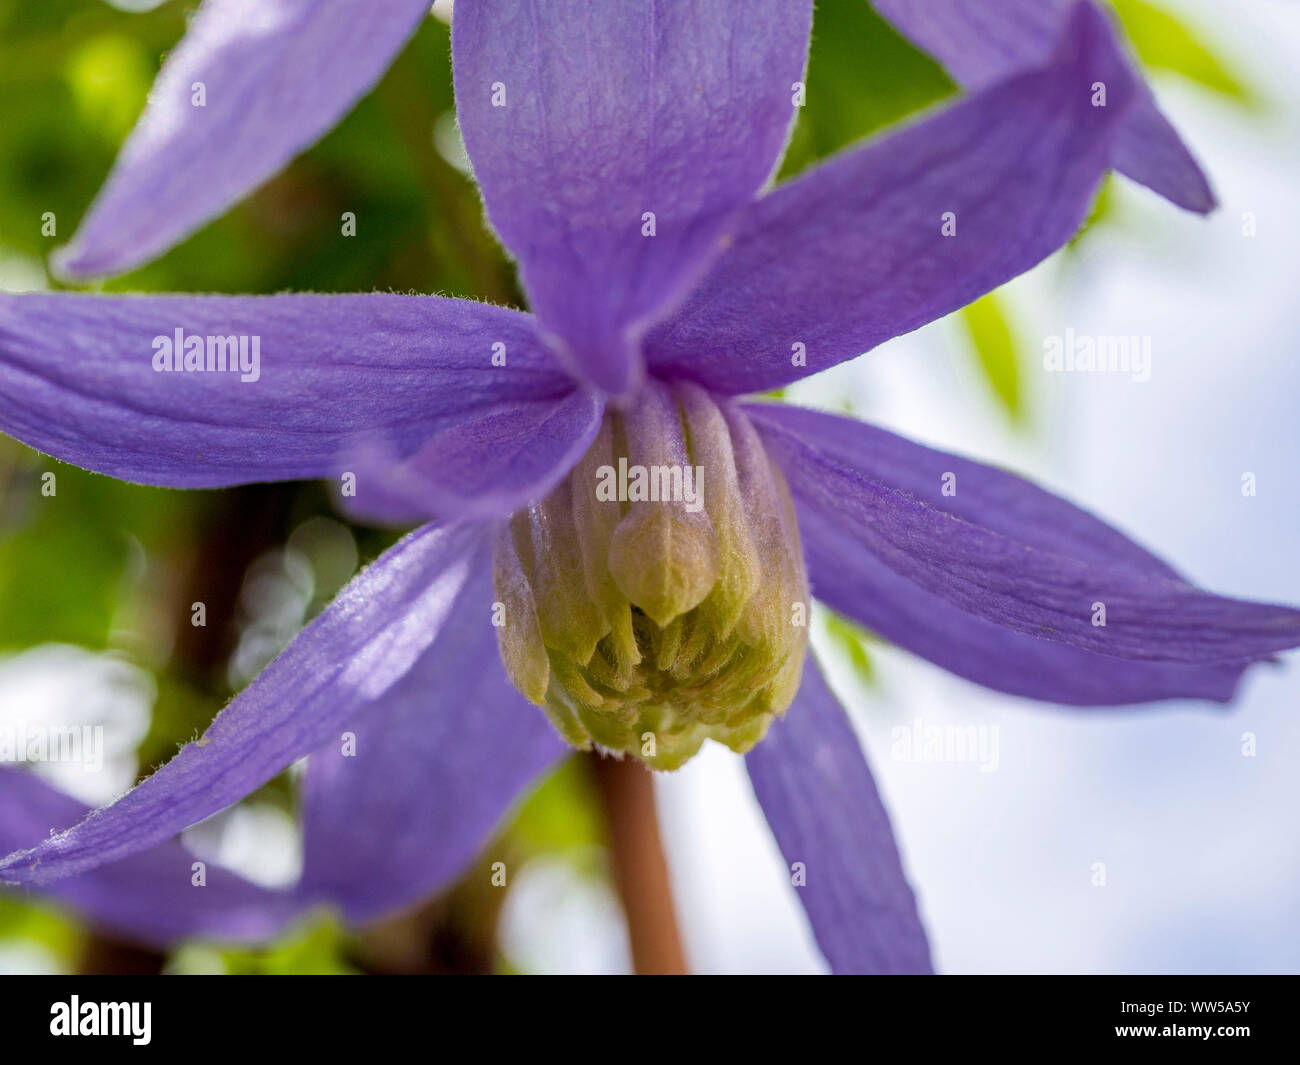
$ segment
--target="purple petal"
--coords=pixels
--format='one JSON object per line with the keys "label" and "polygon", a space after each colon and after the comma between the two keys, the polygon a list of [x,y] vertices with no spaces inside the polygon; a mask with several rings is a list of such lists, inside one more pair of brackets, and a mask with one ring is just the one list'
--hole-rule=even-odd
{"label": "purple petal", "polygon": [[[880,634],[954,672],[999,690],[1070,704],[1116,704],[1183,696],[1227,700],[1246,665],[1300,643],[1300,612],[1284,607],[1220,598],[1192,587],[1157,559],[1093,517],[1004,472],[921,447],[856,421],[814,412],[769,406],[747,408],[770,453],[785,471],[795,500],[814,594]],[[1104,625],[1097,625],[1098,603],[1105,606]]]}
{"label": "purple petal", "polygon": [[1120,127],[1112,153],[1112,163],[1118,170],[1179,206],[1190,211],[1205,214],[1215,209],[1217,200],[1207,177],[1168,119],[1157,109],[1149,89],[1143,88],[1143,97]]}
{"label": "purple petal", "polygon": [[[875,9],[918,47],[937,58],[958,82],[970,89],[979,89],[1011,73],[1043,62],[1075,0],[872,0]],[[1123,123],[1111,157],[1115,166],[1127,175],[1185,209],[1203,213],[1212,210],[1216,202],[1205,175],[1172,126],[1159,111],[1150,90],[1143,84],[1134,107]]]}
{"label": "purple petal", "polygon": [[[979,91],[898,132],[851,152],[778,189],[753,205],[734,242],[674,317],[646,337],[647,360],[656,374],[689,377],[712,389],[733,394],[771,389],[840,362],[951,312],[1033,266],[1076,233],[1107,166],[1110,144],[1133,85],[1104,18],[1085,6],[1050,64]],[[1099,79],[1108,83],[1108,106],[1092,107],[1090,86]]]}
{"label": "purple petal", "polygon": [[[742,5],[700,1],[595,4],[573,0],[538,5],[534,0],[460,4],[453,20],[453,51],[459,120],[492,223],[519,262],[532,307],[556,335],[556,347],[580,374],[612,395],[631,392],[641,374],[637,343],[647,321],[681,296],[717,251],[739,207],[749,201],[772,172],[793,117],[792,90],[805,68],[811,4],[806,0],[753,0]],[[647,211],[654,214],[654,236],[643,235]]]}
{"label": "purple petal", "polygon": [[[287,893],[263,888],[221,868],[207,865],[205,886],[192,885],[194,856],[174,840],[43,888],[41,893],[60,901],[111,932],[162,947],[187,937],[253,941],[270,938],[303,909],[301,902]],[[50,829],[78,821],[89,812],[81,803],[55,789],[35,774],[0,766],[0,853],[35,846],[48,836]]]}
{"label": "purple petal", "polygon": [[836,973],[931,973],[930,951],[911,889],[902,868],[890,823],[857,738],[845,714],[810,655],[805,664],[800,691],[784,716],[745,758],[750,778],[782,852],[791,867],[801,862],[806,883],[796,888],[822,951]]}
{"label": "purple petal", "polygon": [[14,853],[0,861],[0,882],[46,883],[148,849],[247,795],[294,761],[316,751],[358,720],[366,710],[382,706],[446,627],[465,623],[452,609],[482,559],[487,537],[482,526],[427,526],[408,536],[350,582],[336,600],[243,692],[218,715],[200,740],[187,744],[171,761],[114,803],[28,851]]}
{"label": "purple petal", "polygon": [[502,516],[544,497],[585,453],[601,424],[605,404],[595,392],[576,391],[561,400],[518,401],[492,407],[449,426],[426,441],[410,458],[395,460],[387,449],[370,446],[360,449],[352,465],[357,475],[357,497],[343,500],[345,508],[358,517],[395,525],[412,524],[447,514],[465,520]]}
{"label": "purple petal", "polygon": [[[599,403],[573,394],[573,385],[536,337],[531,316],[470,301],[382,294],[239,297],[30,294],[0,296],[0,430],[65,461],[129,481],[188,488],[357,473],[357,509],[396,491],[385,479],[428,493],[411,504],[418,518],[500,507],[503,513],[534,498],[562,475],[600,421]],[[173,339],[178,328],[189,338],[242,336],[258,342],[257,380],[228,371],[160,372],[154,369],[155,338]],[[502,437],[509,436],[519,461],[503,464]],[[436,467],[418,457],[431,441],[440,459]],[[353,461],[378,454],[386,459],[360,472]],[[485,492],[487,499],[467,502],[457,492]],[[419,478],[399,465],[414,454]]]}
{"label": "purple petal", "polygon": [[522,790],[568,751],[539,709],[526,702],[505,678],[490,615],[494,598],[489,551],[485,551],[459,591],[452,609],[461,623],[444,627],[428,651],[375,711],[345,726],[354,736],[351,755],[337,736],[309,759],[304,798],[305,866],[300,893],[307,899],[321,898],[340,905],[350,921],[368,920],[433,893],[472,859]]}
{"label": "purple petal", "polygon": [[[145,111],[123,148],[111,174],[71,242],[55,259],[60,272],[69,277],[101,276],[123,272],[155,258],[220,213],[288,163],[292,157],[323,135],[382,75],[429,8],[428,0],[206,0],[155,81]],[[202,85],[203,105],[195,104]]]}

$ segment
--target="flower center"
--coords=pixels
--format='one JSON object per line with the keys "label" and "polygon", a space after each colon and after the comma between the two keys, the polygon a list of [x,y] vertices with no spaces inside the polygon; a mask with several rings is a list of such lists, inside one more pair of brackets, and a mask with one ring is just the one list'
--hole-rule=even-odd
{"label": "flower center", "polygon": [[542,707],[568,743],[632,754],[656,769],[678,768],[710,737],[741,753],[751,748],[791,702],[798,687],[807,640],[808,587],[789,489],[744,414],[692,384],[651,382],[631,409],[607,414],[587,454],[545,501],[513,516],[496,543],[495,584],[500,610],[499,644],[506,671],[521,693]]}

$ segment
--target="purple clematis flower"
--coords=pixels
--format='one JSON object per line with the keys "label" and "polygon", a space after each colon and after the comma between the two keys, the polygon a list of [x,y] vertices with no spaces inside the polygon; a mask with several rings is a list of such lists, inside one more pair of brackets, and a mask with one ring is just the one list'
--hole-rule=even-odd
{"label": "purple clematis flower", "polygon": [[[1179,697],[1229,700],[1244,669],[1300,642],[1300,611],[1209,595],[1102,521],[1008,473],[923,447],[853,420],[736,398],[785,385],[949,313],[1036,264],[1076,233],[1102,176],[1115,164],[1190,208],[1209,208],[1208,188],[1092,4],[966,5],[970,13],[1025,7],[1015,48],[998,46],[1001,17],[973,18],[958,76],[972,88],[961,100],[760,195],[784,145],[806,59],[811,3],[548,4],[459,2],[452,31],[459,120],[491,222],[516,257],[534,314],[452,299],[387,295],[112,297],[49,293],[0,297],[0,429],[60,459],[131,481],[188,488],[318,476],[356,484],[350,507],[378,521],[427,521],[363,572],[191,745],[115,803],[84,818],[41,785],[0,778],[30,837],[0,863],[0,881],[39,886],[155,939],[190,933],[254,937],[319,901],[364,921],[426,896],[468,863],[516,795],[567,751],[562,738],[671,768],[711,738],[741,752],[782,851],[808,870],[800,895],[819,945],[836,971],[928,972],[931,954],[879,795],[848,720],[805,650],[809,595],[957,674],[1001,691],[1073,705],[1115,705]],[[424,2],[247,5],[209,0],[167,68],[107,187],[61,262],[68,273],[117,271],[159,252],[262,179],[323,130],[378,74],[425,8]],[[233,877],[194,895],[160,887],[156,915],[120,914],[122,886],[179,867],[173,837],[309,755],[304,784],[305,872],[292,892],[262,892]],[[951,40],[905,4],[877,6],[942,58]],[[261,363],[216,368],[256,337]],[[185,111],[192,82],[207,80],[204,114]],[[354,758],[339,750],[341,733],[356,734]]]}

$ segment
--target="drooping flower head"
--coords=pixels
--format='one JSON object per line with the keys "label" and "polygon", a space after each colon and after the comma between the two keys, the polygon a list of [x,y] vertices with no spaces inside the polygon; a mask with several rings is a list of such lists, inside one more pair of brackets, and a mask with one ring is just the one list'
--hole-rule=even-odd
{"label": "drooping flower head", "polygon": [[[491,224],[516,258],[533,314],[458,300],[402,296],[122,297],[46,294],[0,297],[0,428],[44,452],[123,479],[185,488],[321,476],[356,484],[349,506],[373,519],[425,523],[362,573],[214,722],[203,737],[114,804],[0,861],[0,878],[19,884],[77,885],[80,905],[107,910],[124,869],[305,756],[303,880],[265,903],[276,921],[323,900],[364,921],[424,896],[464,866],[517,793],[568,749],[593,744],[670,769],[712,739],[741,752],[781,849],[808,870],[799,897],[835,970],[928,971],[930,950],[868,767],[845,716],[806,652],[808,595],[955,673],[1000,690],[1072,705],[1114,705],[1183,696],[1228,700],[1245,668],[1300,642],[1300,612],[1206,594],[1110,526],[1006,472],[925,448],[847,418],[739,399],[832,366],[954,310],[1035,265],[1078,231],[1100,180],[1113,164],[1195,211],[1213,205],[1207,183],[1123,55],[1107,18],[1090,3],[876,4],[971,90],[955,102],[764,192],[792,122],[812,15],[807,0],[604,4],[459,1],[452,29],[459,120]],[[207,2],[159,79],[146,114],[61,264],[70,274],[118,271],[156,254],[276,169],[371,83],[425,9],[424,3]],[[191,928],[243,931],[248,885],[232,910],[208,893]],[[232,339],[257,338],[262,359],[256,381],[219,364]],[[191,115],[183,89],[205,83],[205,113]],[[339,751],[343,731],[357,736],[355,757]]]}
{"label": "drooping flower head", "polygon": [[514,685],[532,701],[543,705],[562,737],[578,748],[592,745],[641,758],[654,768],[677,769],[709,738],[742,753],[753,747],[796,696],[806,647],[809,605],[807,581],[793,504],[781,470],[769,460],[756,430],[743,412],[715,400],[707,391],[685,380],[669,386],[650,381],[627,411],[609,411],[585,456],[542,502],[516,515],[498,538],[495,566],[496,589],[508,623],[499,628],[503,661]]}

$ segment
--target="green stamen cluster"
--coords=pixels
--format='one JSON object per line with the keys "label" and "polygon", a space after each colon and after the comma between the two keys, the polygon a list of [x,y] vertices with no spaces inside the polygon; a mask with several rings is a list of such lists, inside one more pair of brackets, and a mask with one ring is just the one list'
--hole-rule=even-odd
{"label": "green stamen cluster", "polygon": [[746,417],[693,385],[650,383],[631,409],[608,413],[588,453],[545,501],[515,516],[498,541],[495,563],[496,593],[505,610],[499,639],[502,657],[514,685],[543,708],[565,739],[574,746],[629,753],[658,769],[677,769],[710,737],[741,753],[751,748],[792,701],[798,686],[807,639],[808,589],[789,490]]}

